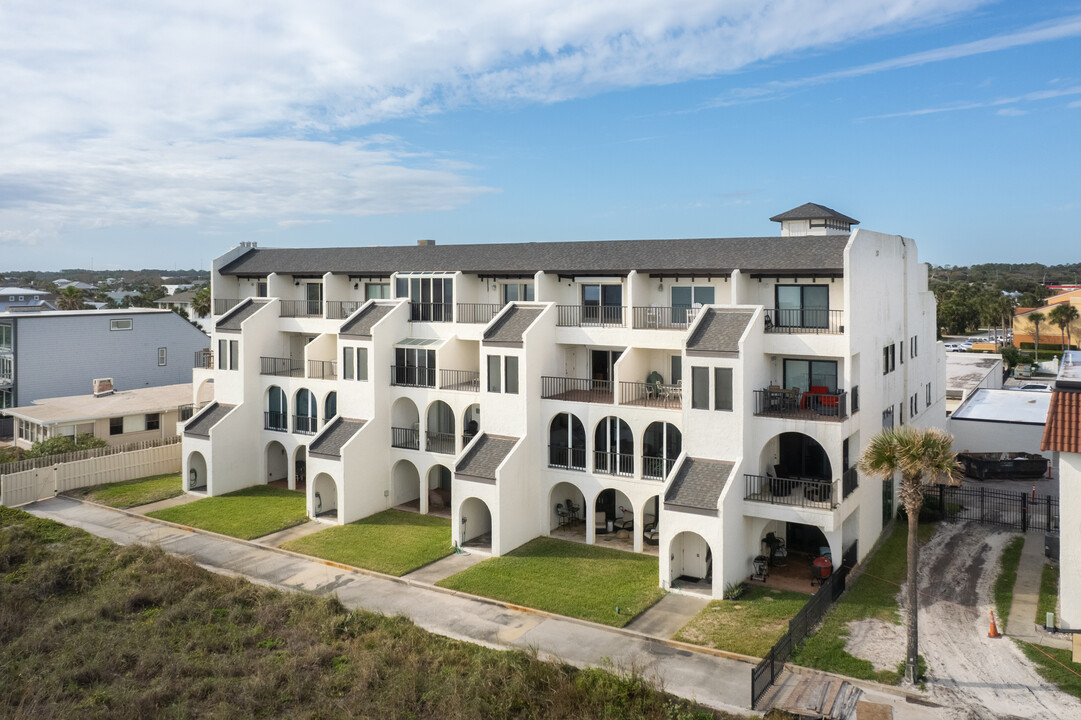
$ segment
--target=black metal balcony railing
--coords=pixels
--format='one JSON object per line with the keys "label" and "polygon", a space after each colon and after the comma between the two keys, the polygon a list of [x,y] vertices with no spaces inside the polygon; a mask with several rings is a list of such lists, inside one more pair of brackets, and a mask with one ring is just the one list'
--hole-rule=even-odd
{"label": "black metal balcony railing", "polygon": [[682,399],[682,388],[678,385],[667,385],[659,383],[624,382],[620,381],[620,404],[673,409],[681,409],[683,404]]}
{"label": "black metal balcony railing", "polygon": [[456,453],[455,440],[455,434],[449,433],[426,431],[426,451],[453,455]]}
{"label": "black metal balcony railing", "polygon": [[440,371],[440,377],[439,388],[442,389],[475,392],[479,392],[480,388],[480,375],[479,371],[449,370],[445,369]]}
{"label": "black metal balcony railing", "polygon": [[648,456],[642,456],[643,467],[642,474],[645,479],[658,479],[662,480],[667,478],[675,464],[676,458],[667,458]]}
{"label": "black metal balcony railing", "polygon": [[333,361],[308,360],[308,378],[313,379],[324,379],[333,380],[337,379],[337,363]]}
{"label": "black metal balcony railing", "polygon": [[842,473],[842,499],[846,499],[859,487],[858,472],[856,467],[852,467]]}
{"label": "black metal balcony railing", "polygon": [[640,329],[683,330],[688,328],[699,312],[699,308],[686,306],[654,307],[637,306],[632,309],[633,328]]}
{"label": "black metal balcony railing", "polygon": [[419,450],[419,434],[417,430],[410,428],[392,427],[391,447],[415,450]]}
{"label": "black metal balcony railing", "polygon": [[765,309],[766,323],[766,332],[773,333],[806,333],[839,334],[844,332],[843,310],[815,309]]}
{"label": "black metal balcony railing", "polygon": [[745,479],[745,499],[781,505],[827,509],[835,508],[837,504],[836,482],[830,480],[783,478],[746,474]]}
{"label": "black metal balcony railing", "polygon": [[365,301],[355,300],[349,300],[345,301],[326,301],[326,318],[338,320],[347,318],[366,302]]}
{"label": "black metal balcony railing", "polygon": [[607,380],[592,380],[580,378],[574,378],[542,376],[541,398],[583,402],[602,403],[613,404],[613,381]]}
{"label": "black metal balcony railing", "polygon": [[322,317],[322,305],[319,301],[301,300],[280,300],[280,317],[288,318],[309,317]]}
{"label": "black metal balcony railing", "polygon": [[300,363],[289,358],[260,357],[261,365],[260,374],[287,377],[303,377],[303,367]]}
{"label": "black metal balcony railing", "polygon": [[186,404],[178,406],[178,422],[185,422],[189,420],[198,412],[207,406],[210,403],[204,402],[197,404]]}
{"label": "black metal balcony railing", "polygon": [[459,303],[457,306],[457,322],[462,323],[469,323],[473,324],[480,323],[486,324],[492,320],[504,306],[496,303]]}
{"label": "black metal balcony railing", "polygon": [[268,430],[284,432],[288,432],[288,414],[278,411],[264,411],[264,429]]}
{"label": "black metal balcony railing", "polygon": [[216,317],[226,313],[238,304],[241,300],[233,298],[214,298],[213,305],[213,312]]}
{"label": "black metal balcony railing", "polygon": [[594,451],[594,473],[631,477],[634,473],[634,454],[605,451]]}
{"label": "black metal balcony railing", "polygon": [[391,365],[391,384],[395,386],[435,388],[436,374],[436,368],[411,366]]}
{"label": "black metal balcony railing", "polygon": [[410,302],[410,321],[433,322],[452,322],[454,306],[450,303]]}
{"label": "black metal balcony railing", "polygon": [[603,327],[621,327],[625,325],[624,317],[626,308],[622,306],[598,305],[557,305],[557,326],[566,327],[596,326]]}
{"label": "black metal balcony railing", "polygon": [[476,433],[471,434],[464,434],[461,436],[462,440],[462,445],[463,449],[471,442],[476,435]]}
{"label": "black metal balcony railing", "polygon": [[554,468],[585,471],[586,467],[586,453],[585,448],[570,448],[561,446],[549,445],[549,459],[548,466]]}
{"label": "black metal balcony railing", "polygon": [[214,354],[212,349],[208,348],[205,348],[200,350],[195,351],[194,356],[193,367],[196,369],[214,369]]}
{"label": "black metal balcony railing", "polygon": [[298,415],[293,415],[294,425],[294,432],[300,434],[316,434],[318,427],[318,418],[314,416]]}
{"label": "black metal balcony railing", "polygon": [[792,418],[808,420],[821,420],[834,421],[846,418],[848,414],[848,393],[844,391],[833,393],[796,392],[792,390],[778,389],[754,390],[755,404],[755,415],[763,416]]}

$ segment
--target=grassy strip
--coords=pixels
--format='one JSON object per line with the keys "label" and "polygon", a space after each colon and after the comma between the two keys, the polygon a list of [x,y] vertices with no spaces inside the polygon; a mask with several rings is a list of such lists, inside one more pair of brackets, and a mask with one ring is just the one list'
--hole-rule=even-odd
{"label": "grassy strip", "polygon": [[757,657],[763,657],[787,629],[788,623],[808,601],[810,596],[805,593],[777,590],[758,586],[749,588],[739,600],[712,601],[675,635],[676,640]]}
{"label": "grassy strip", "polygon": [[282,547],[297,552],[392,575],[400,576],[452,553],[450,520],[391,509],[347,525],[335,527],[291,541]]}
{"label": "grassy strip", "polygon": [[1056,613],[1058,604],[1058,592],[1059,566],[1055,564],[1045,564],[1042,573],[1035,620],[1037,624],[1042,625],[1045,621],[1047,612]]}
{"label": "grassy strip", "polygon": [[1011,539],[1004,548],[1000,560],[1000,570],[992,588],[992,593],[996,614],[1000,624],[1005,627],[1012,606],[1013,596],[1021,554],[1025,541],[1024,536],[1019,536]]}
{"label": "grassy strip", "polygon": [[621,627],[660,599],[665,592],[657,584],[658,561],[655,557],[549,538],[537,538],[506,555],[483,562],[437,583],[441,586],[499,600],[617,627]]}
{"label": "grassy strip", "polygon": [[149,513],[148,516],[243,539],[253,539],[303,523],[307,521],[305,496],[301,493],[264,486],[255,486],[235,492]]}
{"label": "grassy strip", "polygon": [[[849,584],[846,592],[826,616],[817,630],[794,655],[794,663],[857,678],[892,684],[900,683],[904,673],[890,670],[876,671],[869,661],[851,655],[845,649],[848,623],[870,618],[897,624],[902,622],[898,601],[899,584],[905,581],[907,566],[907,527],[899,523],[871,558],[865,560],[865,572]],[[920,544],[926,543],[937,529],[935,524],[922,524],[919,528]]]}
{"label": "grassy strip", "polygon": [[[1081,699],[1081,663],[1072,663],[1072,651],[1063,649],[1053,648],[1043,646],[1035,647],[1025,642],[1017,641],[1017,645],[1021,648],[1027,658],[1035,664],[1037,671],[1043,678],[1056,685],[1063,691]],[[1054,660],[1048,659],[1049,654]]]}
{"label": "grassy strip", "polygon": [[183,494],[181,479],[179,474],[168,474],[141,478],[133,480],[75,489],[64,493],[69,496],[83,499],[121,509],[126,509],[178,496]]}
{"label": "grassy strip", "polygon": [[11,718],[353,718],[486,718],[531,720],[545,718],[644,718],[652,720],[724,718],[657,691],[639,672],[614,673],[540,661],[535,653],[499,651],[430,634],[403,618],[346,610],[334,597],[280,592],[239,578],[216,575],[152,546],[123,546],[14,510],[0,507],[0,662],[5,678],[0,685],[0,716]]}

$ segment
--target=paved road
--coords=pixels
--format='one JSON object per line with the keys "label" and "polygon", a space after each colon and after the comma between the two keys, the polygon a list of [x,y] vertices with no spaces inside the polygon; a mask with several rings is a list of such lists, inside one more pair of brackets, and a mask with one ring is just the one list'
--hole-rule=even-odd
{"label": "paved road", "polygon": [[750,698],[750,664],[674,647],[653,639],[589,624],[513,609],[436,589],[428,585],[335,568],[322,563],[252,543],[182,529],[62,497],[58,497],[22,507],[34,515],[59,521],[121,544],[155,544],[175,555],[187,557],[210,569],[241,575],[257,582],[291,590],[318,593],[336,593],[344,605],[391,615],[405,615],[423,628],[433,633],[498,648],[537,649],[542,655],[580,666],[636,668],[647,676],[659,680],[666,691],[710,707],[736,712],[746,712]]}

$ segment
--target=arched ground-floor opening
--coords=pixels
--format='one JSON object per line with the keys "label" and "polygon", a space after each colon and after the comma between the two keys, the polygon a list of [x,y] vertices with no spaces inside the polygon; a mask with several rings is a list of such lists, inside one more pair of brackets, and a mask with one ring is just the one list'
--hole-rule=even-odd
{"label": "arched ground-floor opening", "polygon": [[298,445],[294,453],[293,475],[290,479],[288,489],[300,492],[306,492],[307,486],[306,467],[307,451],[306,445]]}
{"label": "arched ground-floor opening", "polygon": [[427,484],[428,514],[447,518],[451,517],[452,499],[451,490],[453,474],[449,468],[439,463],[431,467],[427,474]]}
{"label": "arched ground-floor opening", "polygon": [[698,591],[712,594],[712,551],[707,541],[697,533],[689,531],[677,533],[669,546],[670,560],[669,580],[671,587],[686,590]]}
{"label": "arched ground-floor opening", "polygon": [[642,536],[642,552],[649,554],[659,554],[660,529],[659,524],[660,510],[659,496],[655,495],[647,499],[639,513],[642,519],[640,531],[635,531]]}
{"label": "arched ground-floor opening", "polygon": [[761,582],[771,588],[808,593],[812,593],[817,585],[832,572],[832,554],[829,540],[821,528],[808,524],[775,520],[764,523],[756,535],[758,543],[757,548],[749,548],[758,552],[752,570],[751,580]]}
{"label": "arched ground-floor opening", "polygon": [[426,510],[426,503],[421,505],[421,486],[419,472],[412,462],[405,460],[399,460],[393,467],[391,475],[391,505],[398,509],[419,512]]}
{"label": "arched ground-floor opening", "polygon": [[605,489],[600,492],[595,502],[591,519],[597,536],[614,535],[625,531],[629,537],[634,528],[634,508],[628,497],[622,491],[611,489]]}
{"label": "arched ground-floor opening", "polygon": [[185,475],[187,490],[204,490],[207,485],[208,477],[206,460],[201,452],[195,451],[189,454],[186,464],[186,470]]}
{"label": "arched ground-floor opening", "polygon": [[315,476],[313,483],[312,504],[312,517],[338,522],[338,498],[337,485],[333,478],[327,473],[320,473]]}
{"label": "arched ground-floor opening", "polygon": [[549,493],[548,511],[550,536],[557,538],[582,542],[586,542],[586,534],[585,511],[587,507],[587,503],[584,492],[571,482],[558,482]]}
{"label": "arched ground-floor opening", "polygon": [[490,510],[485,502],[474,496],[463,500],[460,511],[460,518],[462,547],[491,551],[492,541],[492,518]]}
{"label": "arched ground-floor opening", "polygon": [[279,441],[272,441],[266,445],[264,453],[265,472],[264,477],[267,484],[276,484],[280,487],[284,488],[288,487],[289,475],[289,461],[287,449]]}

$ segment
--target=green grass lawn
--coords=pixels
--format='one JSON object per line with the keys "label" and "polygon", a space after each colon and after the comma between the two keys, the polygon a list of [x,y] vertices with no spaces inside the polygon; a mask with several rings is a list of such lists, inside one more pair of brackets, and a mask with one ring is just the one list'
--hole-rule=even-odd
{"label": "green grass lawn", "polygon": [[148,516],[243,539],[255,538],[307,522],[305,494],[264,486],[255,486],[235,492],[149,513]]}
{"label": "green grass lawn", "polygon": [[284,545],[285,549],[383,573],[400,576],[450,554],[453,550],[451,543],[450,520],[391,509],[347,525],[335,527],[294,540]]}
{"label": "green grass lawn", "polygon": [[[1072,663],[1072,651],[1068,650],[1041,646],[1035,647],[1023,641],[1015,641],[1029,659],[1036,665],[1037,672],[1045,679],[1055,684],[1063,691],[1081,699],[1081,663]],[[1054,660],[1048,659],[1049,654]]]}
{"label": "green grass lawn", "polygon": [[811,599],[809,594],[755,586],[748,589],[739,600],[726,600],[712,601],[675,635],[676,640],[757,657],[763,657],[787,629],[789,620]]}
{"label": "green grass lawn", "polygon": [[147,477],[121,482],[75,489],[64,493],[69,496],[83,499],[117,508],[126,509],[178,496],[184,493],[179,473]]}
{"label": "green grass lawn", "polygon": [[665,592],[658,586],[658,561],[656,557],[549,538],[537,538],[504,556],[490,559],[439,582],[440,586],[559,614],[614,626],[621,627],[661,598]]}
{"label": "green grass lawn", "polygon": [[[904,673],[889,670],[876,671],[870,662],[851,655],[845,651],[845,641],[848,633],[847,626],[849,622],[873,618],[892,623],[902,623],[897,597],[899,586],[905,579],[907,564],[906,542],[907,525],[899,522],[891,534],[865,563],[865,573],[849,584],[846,592],[826,616],[818,629],[793,656],[796,664],[859,678],[891,684],[900,683]],[[919,527],[920,544],[926,543],[938,527],[933,524],[924,524]]]}
{"label": "green grass lawn", "polygon": [[999,573],[993,585],[992,590],[996,613],[1000,625],[1005,628],[1012,605],[1014,588],[1021,555],[1025,540],[1022,535],[1011,539],[1004,548],[1001,556]]}
{"label": "green grass lawn", "polygon": [[1035,622],[1043,626],[1047,612],[1055,613],[1058,605],[1058,591],[1059,569],[1058,565],[1047,564],[1043,565]]}

